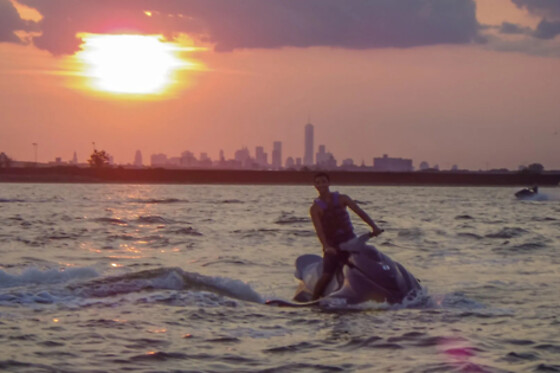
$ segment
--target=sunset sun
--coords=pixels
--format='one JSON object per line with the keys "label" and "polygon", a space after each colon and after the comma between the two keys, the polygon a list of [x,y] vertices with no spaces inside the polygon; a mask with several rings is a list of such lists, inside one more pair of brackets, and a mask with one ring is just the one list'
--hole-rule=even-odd
{"label": "sunset sun", "polygon": [[133,95],[162,94],[174,84],[178,70],[193,67],[191,63],[180,58],[179,53],[183,48],[169,42],[164,42],[162,37],[158,35],[115,35],[83,34],[83,40],[82,51],[78,53],[77,58],[84,64],[83,73],[88,80],[88,86],[92,89],[99,91],[117,94]]}

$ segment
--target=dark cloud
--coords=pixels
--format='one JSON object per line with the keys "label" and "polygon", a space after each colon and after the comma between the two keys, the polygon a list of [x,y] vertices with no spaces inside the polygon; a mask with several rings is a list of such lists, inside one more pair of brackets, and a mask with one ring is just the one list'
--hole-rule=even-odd
{"label": "dark cloud", "polygon": [[549,22],[543,19],[538,25],[535,31],[534,36],[541,39],[551,39],[560,34],[560,21],[553,22]]}
{"label": "dark cloud", "polygon": [[[74,36],[79,32],[97,32],[136,31],[146,33],[162,33],[166,35],[183,32],[215,45],[216,50],[225,51],[246,48],[265,48],[325,46],[357,49],[391,47],[409,47],[447,43],[458,44],[471,42],[477,38],[479,24],[476,19],[474,0],[207,0],[19,0],[24,4],[37,9],[44,17],[41,22],[42,36],[35,39],[35,44],[54,53],[71,53],[79,49],[80,41]],[[152,17],[145,16],[144,11],[152,11]]]}
{"label": "dark cloud", "polygon": [[22,20],[10,0],[0,0],[0,42],[22,43],[22,42],[15,33],[15,31],[29,31],[32,27],[30,22]]}
{"label": "dark cloud", "polygon": [[525,8],[532,14],[539,16],[543,18],[537,27],[537,28],[533,34],[534,37],[541,39],[551,39],[560,33],[560,0],[512,0],[512,2],[520,8]]}
{"label": "dark cloud", "polygon": [[524,8],[528,10],[531,14],[537,15],[543,17],[547,19],[553,19],[560,20],[560,0],[512,0],[512,2],[520,8]]}
{"label": "dark cloud", "polygon": [[500,33],[507,34],[526,34],[530,33],[531,29],[526,27],[523,27],[517,24],[507,22],[503,22],[499,29]]}

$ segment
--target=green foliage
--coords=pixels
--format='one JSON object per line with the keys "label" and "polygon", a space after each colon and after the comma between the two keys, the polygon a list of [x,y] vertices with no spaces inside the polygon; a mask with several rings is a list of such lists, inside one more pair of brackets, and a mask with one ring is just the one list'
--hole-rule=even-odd
{"label": "green foliage", "polygon": [[103,150],[99,151],[95,148],[94,150],[89,159],[88,158],[88,163],[89,163],[91,167],[98,168],[107,167],[109,164],[110,157],[108,153]]}
{"label": "green foliage", "polygon": [[542,164],[538,163],[533,163],[526,167],[521,170],[521,173],[526,174],[539,174],[543,173],[544,169],[544,167]]}
{"label": "green foliage", "polygon": [[11,160],[4,152],[0,153],[0,168],[9,168],[11,165]]}
{"label": "green foliage", "polygon": [[544,171],[544,167],[542,164],[538,163],[533,163],[528,166],[528,170],[532,173],[536,173],[539,174],[543,172]]}

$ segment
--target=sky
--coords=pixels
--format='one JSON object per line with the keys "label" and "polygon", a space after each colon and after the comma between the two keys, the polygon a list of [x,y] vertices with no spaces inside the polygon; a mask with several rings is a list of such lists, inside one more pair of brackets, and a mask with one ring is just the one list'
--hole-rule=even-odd
{"label": "sky", "polygon": [[86,162],[94,147],[109,152],[119,164],[133,163],[135,151],[142,150],[145,165],[156,152],[178,157],[183,151],[205,152],[216,161],[222,149],[227,159],[244,146],[254,155],[255,146],[264,146],[270,161],[273,141],[283,142],[283,157],[304,157],[304,125],[311,121],[315,130],[315,145],[324,144],[339,162],[347,158],[368,165],[382,155],[412,159],[416,169],[423,160],[431,166],[477,170],[501,168],[513,169],[539,162],[548,170],[560,170],[560,0],[79,0],[0,0],[0,151],[17,160],[47,162],[59,157],[68,162],[76,151],[79,162]]}

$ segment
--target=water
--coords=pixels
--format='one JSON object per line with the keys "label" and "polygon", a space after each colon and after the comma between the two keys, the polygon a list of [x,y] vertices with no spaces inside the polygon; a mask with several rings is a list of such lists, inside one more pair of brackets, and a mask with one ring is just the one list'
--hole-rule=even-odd
{"label": "water", "polygon": [[[428,293],[415,305],[397,306],[370,303],[352,307],[341,305],[293,309],[266,306],[263,301],[272,298],[290,299],[296,290],[293,263],[299,254],[321,252],[307,212],[316,191],[310,186],[245,186],[0,184],[0,370],[10,372],[165,372],[373,372],[547,372],[560,371],[560,268],[560,191],[544,188],[538,201],[519,201],[512,197],[517,188],[381,187],[333,187],[353,197],[387,231],[371,243],[404,265],[421,280]],[[367,228],[353,215],[358,234]]]}

